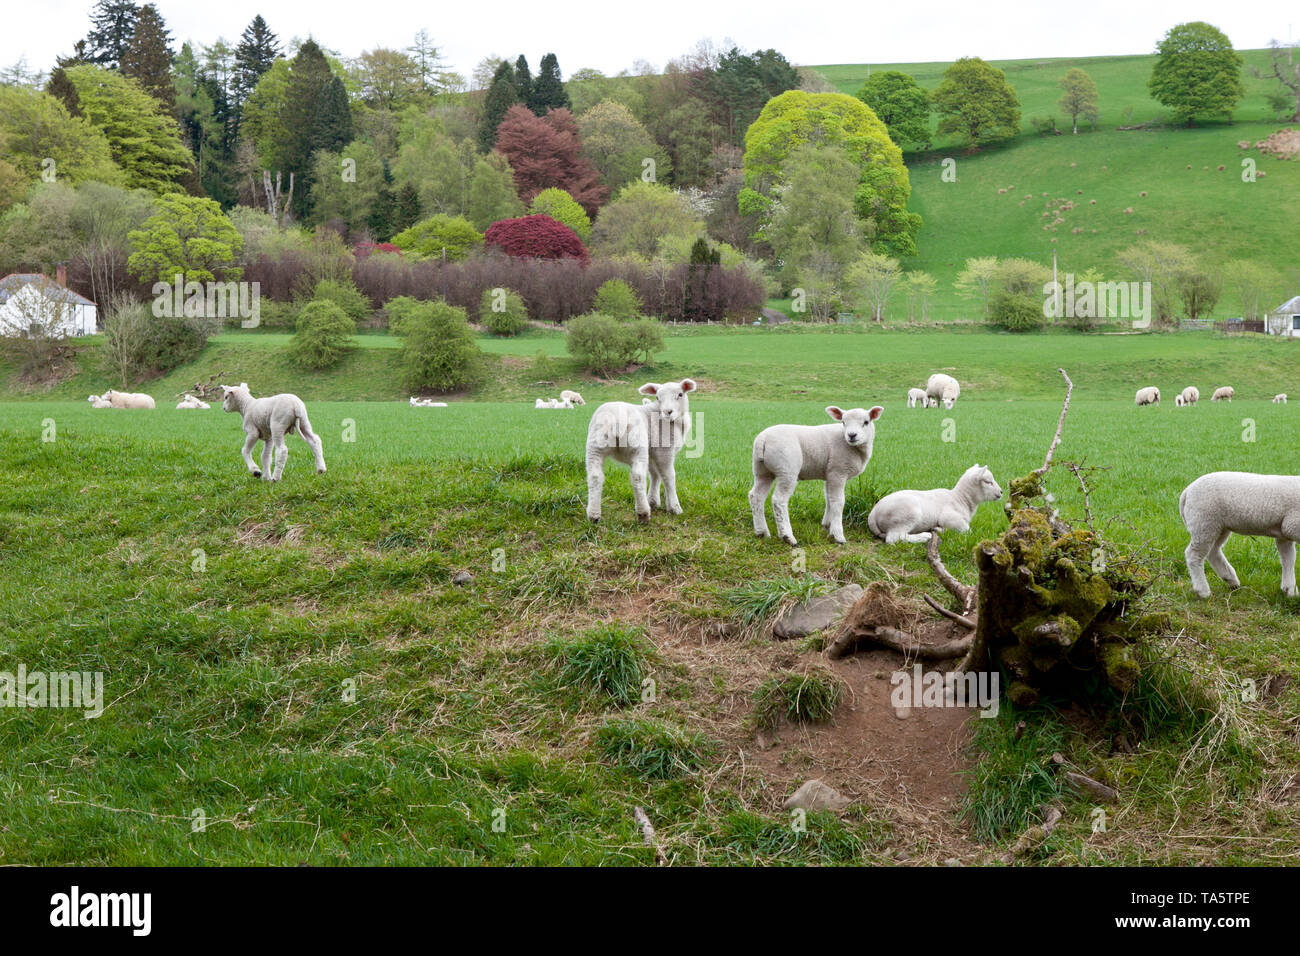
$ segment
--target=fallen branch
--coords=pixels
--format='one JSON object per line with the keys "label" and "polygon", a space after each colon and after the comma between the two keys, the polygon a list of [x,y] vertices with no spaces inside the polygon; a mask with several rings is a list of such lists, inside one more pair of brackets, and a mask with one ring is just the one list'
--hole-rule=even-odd
{"label": "fallen branch", "polygon": [[941,615],[967,629],[972,630],[976,629],[976,623],[968,618],[951,611],[943,607],[927,594],[922,594],[923,598],[930,607]]}
{"label": "fallen branch", "polygon": [[932,532],[926,548],[927,561],[940,582],[962,605],[964,615],[969,615],[974,608],[977,595],[976,588],[960,583],[945,567],[939,553],[939,532],[936,530]]}
{"label": "fallen branch", "polygon": [[1079,792],[1089,795],[1102,802],[1112,803],[1118,801],[1118,791],[1112,787],[1083,774],[1073,771],[1065,771],[1066,782]]}
{"label": "fallen branch", "polygon": [[893,627],[879,626],[862,631],[841,633],[827,648],[827,655],[833,659],[839,659],[857,651],[861,644],[876,644],[895,651],[905,656],[928,660],[947,660],[966,654],[973,638],[968,636],[939,644],[924,644],[911,634]]}
{"label": "fallen branch", "polygon": [[644,810],[639,806],[634,806],[634,819],[640,827],[645,844],[653,848],[657,862],[661,866],[667,864],[666,855],[658,843],[655,830]]}
{"label": "fallen branch", "polygon": [[1060,810],[1054,807],[1045,808],[1043,823],[1029,827],[999,859],[1003,864],[1011,864],[1019,857],[1024,855],[1042,844],[1055,828],[1062,818],[1062,814]]}

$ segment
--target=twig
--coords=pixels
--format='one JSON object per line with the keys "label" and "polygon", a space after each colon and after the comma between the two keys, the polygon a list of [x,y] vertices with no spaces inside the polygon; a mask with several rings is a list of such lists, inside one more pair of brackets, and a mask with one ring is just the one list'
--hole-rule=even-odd
{"label": "twig", "polygon": [[657,862],[661,866],[667,864],[667,859],[665,854],[658,842],[655,830],[644,810],[639,806],[634,806],[634,819],[640,826],[645,844],[653,848]]}
{"label": "twig", "polygon": [[1053,455],[1060,441],[1063,427],[1068,411],[1073,388],[1073,383],[1063,368],[1057,368],[1067,383],[1067,392],[1054,437],[1047,452],[1043,466],[1033,473],[1041,476],[1045,474],[1051,466]]}
{"label": "twig", "polygon": [[921,596],[933,610],[967,629],[972,630],[976,628],[976,623],[968,618],[951,611],[943,607],[926,593]]}
{"label": "twig", "polygon": [[976,588],[960,583],[946,568],[939,554],[939,532],[935,529],[927,543],[926,552],[927,561],[940,582],[961,604],[965,615],[969,615],[973,609],[977,593]]}
{"label": "twig", "polygon": [[1006,864],[1011,864],[1020,856],[1041,845],[1051,833],[1062,818],[1062,814],[1060,810],[1054,807],[1048,807],[1045,811],[1043,824],[1032,826],[1025,831],[1008,850],[1000,857],[1000,861]]}
{"label": "twig", "polygon": [[1086,521],[1090,530],[1095,531],[1094,522],[1090,504],[1089,490],[1078,463],[1072,461],[1065,463],[1070,471],[1074,474],[1080,485],[1083,496],[1083,501]]}

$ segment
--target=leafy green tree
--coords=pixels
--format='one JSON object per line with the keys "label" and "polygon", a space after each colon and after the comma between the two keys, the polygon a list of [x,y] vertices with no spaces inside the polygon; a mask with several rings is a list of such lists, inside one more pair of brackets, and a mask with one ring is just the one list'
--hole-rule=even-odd
{"label": "leafy green tree", "polygon": [[641,314],[642,304],[636,292],[626,281],[619,279],[609,279],[598,288],[594,299],[592,311],[612,317],[620,321],[630,321]]}
{"label": "leafy green tree", "polygon": [[1208,23],[1196,21],[1177,25],[1170,29],[1157,47],[1158,57],[1148,82],[1148,89],[1155,100],[1171,110],[1177,118],[1190,126],[1197,116],[1229,116],[1245,92],[1241,77],[1242,60],[1224,33]]}
{"label": "leafy green tree", "polygon": [[878,323],[882,322],[888,301],[902,280],[903,276],[897,259],[869,251],[861,254],[848,269],[845,282],[855,301],[870,309],[873,319]]}
{"label": "leafy green tree", "polygon": [[480,298],[479,309],[479,321],[491,334],[506,337],[518,335],[528,327],[528,314],[525,302],[518,294],[508,289],[500,288],[490,288],[484,290]]}
{"label": "leafy green tree", "polygon": [[323,150],[316,154],[311,189],[311,208],[313,221],[343,220],[350,230],[357,231],[367,226],[385,187],[384,164],[370,144],[354,140],[337,153]]}
{"label": "leafy green tree", "polygon": [[416,61],[405,52],[380,47],[363,52],[356,62],[354,69],[363,100],[370,105],[383,109],[395,109],[408,102],[421,91],[420,68]]}
{"label": "leafy green tree", "polygon": [[176,58],[174,67],[175,113],[180,122],[181,130],[197,164],[200,183],[206,194],[224,204],[232,204],[236,199],[234,155],[236,117],[224,86],[201,65],[190,44],[185,43]]}
{"label": "leafy green tree", "polygon": [[992,294],[995,290],[998,261],[996,257],[967,258],[964,268],[953,284],[961,297],[975,299],[981,303],[985,319],[988,320]]}
{"label": "leafy green tree", "polygon": [[182,142],[178,125],[161,104],[141,88],[137,82],[115,72],[85,64],[68,68],[65,72],[77,95],[77,102],[83,116],[102,131],[108,141],[115,162],[122,168],[127,186],[162,193],[182,190],[186,182],[193,180],[195,172],[192,155]]}
{"label": "leafy green tree", "polygon": [[788,91],[797,89],[800,82],[798,72],[781,53],[773,49],[762,50],[748,55],[735,46],[719,56],[715,67],[705,73],[704,96],[714,107],[715,119],[732,144],[739,144],[746,131],[769,100]]}
{"label": "leafy green tree", "polygon": [[908,272],[903,278],[902,291],[907,295],[908,303],[908,321],[925,321],[928,317],[928,303],[935,293],[938,283],[935,277],[923,271]]}
{"label": "leafy green tree", "polygon": [[485,157],[481,157],[476,161],[470,183],[469,200],[466,215],[476,229],[485,230],[495,222],[521,216],[525,207],[515,191],[513,171],[504,156],[494,152]]}
{"label": "leafy green tree", "polygon": [[592,229],[591,222],[585,211],[566,191],[553,187],[542,191],[535,197],[528,209],[528,215],[544,214],[572,229],[585,244],[589,242]]}
{"label": "leafy green tree", "polygon": [[1091,124],[1095,124],[1099,116],[1097,87],[1089,75],[1083,69],[1073,68],[1058,82],[1063,92],[1057,105],[1064,113],[1071,117],[1073,133],[1077,135],[1079,117],[1083,118]]}
{"label": "leafy green tree", "polygon": [[460,260],[466,257],[483,243],[483,234],[479,233],[470,222],[462,217],[453,217],[437,214],[392,237],[391,242],[402,250],[410,260],[418,260],[443,257],[444,249],[447,260]]}
{"label": "leafy green tree", "polygon": [[[113,161],[111,146],[104,132],[84,117],[71,115],[66,107],[52,95],[28,87],[0,86],[0,160],[9,163],[26,184],[34,183],[49,169],[58,180],[75,184],[95,180],[111,183],[123,182],[123,174]],[[54,161],[52,168],[46,163],[46,159]]]}
{"label": "leafy green tree", "polygon": [[138,7],[132,0],[98,0],[91,12],[91,29],[86,40],[84,62],[101,65],[114,70],[118,69],[126,53],[135,30]]}
{"label": "leafy green tree", "polygon": [[747,191],[741,193],[741,213],[770,211],[772,196],[788,179],[787,159],[804,145],[813,144],[842,148],[858,172],[856,187],[851,191],[853,209],[860,222],[857,231],[897,255],[915,255],[915,238],[921,224],[920,216],[907,210],[911,186],[900,148],[892,141],[883,122],[861,100],[839,93],[815,94],[792,90],[770,100],[746,133],[744,163]]}
{"label": "leafy green tree", "polygon": [[694,237],[704,232],[704,226],[684,198],[665,186],[638,180],[628,185],[602,210],[593,230],[593,241],[605,256],[634,255],[649,259],[655,256],[660,242],[664,237],[679,235]]}
{"label": "leafy green tree", "polygon": [[145,90],[171,110],[175,105],[175,94],[172,81],[172,54],[170,48],[170,38],[164,21],[154,4],[148,3],[139,8],[134,31],[130,42],[123,53],[121,61],[121,72],[125,75],[136,79]]}
{"label": "leafy green tree", "polygon": [[133,250],[128,261],[129,270],[144,282],[174,282],[177,274],[183,275],[186,282],[215,281],[220,273],[226,281],[239,279],[243,271],[238,266],[244,240],[214,200],[171,193],[157,199],[156,210],[139,229],[131,232],[129,237]]}
{"label": "leafy green tree", "polygon": [[272,121],[271,150],[261,158],[274,170],[297,174],[294,203],[299,214],[306,210],[312,182],[312,161],[318,151],[339,149],[352,138],[352,124],[346,89],[315,41],[307,40],[289,64],[282,106]]}
{"label": "leafy green tree", "polygon": [[974,146],[1010,138],[1019,133],[1021,117],[1019,102],[1014,90],[1006,80],[1005,73],[977,57],[960,58],[945,70],[943,80],[930,96],[940,120],[937,129],[939,135],[957,135]]}
{"label": "leafy green tree", "polygon": [[401,356],[404,384],[412,394],[428,390],[444,392],[470,388],[482,378],[484,356],[478,347],[464,310],[441,301],[419,303],[405,310],[396,326],[397,333],[404,339]]}
{"label": "leafy green tree", "polygon": [[808,288],[810,273],[815,273],[827,283],[837,287],[845,269],[862,247],[862,225],[853,206],[854,191],[859,180],[860,170],[846,149],[838,146],[820,146],[806,142],[789,156],[785,164],[787,179],[776,191],[777,199],[765,234],[777,259],[782,262],[781,277],[787,288],[798,284]]}
{"label": "leafy green tree", "polygon": [[487,152],[495,146],[498,127],[509,109],[521,101],[516,84],[514,71],[509,64],[503,61],[498,66],[493,76],[485,97],[478,132],[478,144],[481,151]]}
{"label": "leafy green tree", "polygon": [[356,329],[354,321],[335,303],[327,299],[317,299],[303,306],[296,321],[296,332],[288,347],[291,357],[301,368],[316,371],[334,367],[356,346],[354,336]]}
{"label": "leafy green tree", "polygon": [[887,70],[872,73],[858,91],[857,98],[863,101],[887,127],[891,139],[900,146],[908,144],[918,148],[927,148],[930,143],[930,97],[909,74],[898,71]]}
{"label": "leafy green tree", "polygon": [[672,168],[671,158],[625,105],[612,100],[607,100],[595,105],[577,119],[583,154],[597,169],[605,186],[612,190],[641,177],[646,169],[645,160],[653,160],[654,181],[671,182]]}
{"label": "leafy green tree", "polygon": [[547,53],[541,60],[538,76],[533,82],[526,103],[536,115],[544,115],[549,109],[562,108],[568,109],[571,105],[568,95],[565,91],[557,58],[554,53]]}

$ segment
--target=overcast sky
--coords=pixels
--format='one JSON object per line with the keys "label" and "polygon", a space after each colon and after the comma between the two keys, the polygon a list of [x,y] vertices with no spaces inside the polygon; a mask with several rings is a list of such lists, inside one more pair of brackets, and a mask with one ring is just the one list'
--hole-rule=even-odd
{"label": "overcast sky", "polygon": [[[210,43],[221,35],[233,43],[258,12],[281,39],[308,35],[347,58],[377,46],[404,48],[418,29],[425,27],[446,56],[449,67],[467,76],[484,56],[525,54],[535,70],[544,52],[556,52],[565,77],[583,66],[613,74],[642,58],[659,68],[706,37],[719,44],[730,40],[747,50],[775,47],[796,64],[944,61],[971,54],[991,59],[1149,53],[1170,25],[1202,19],[1219,26],[1239,49],[1265,47],[1272,38],[1286,42],[1300,26],[1300,6],[1292,0],[1252,0],[1248,2],[1142,2],[1106,0],[1075,5],[1017,0],[915,0],[891,3],[761,0],[725,5],[693,0],[576,0],[553,2],[498,0],[461,3],[397,0],[304,3],[291,0],[156,0],[175,41]],[[31,68],[46,70],[87,33],[93,0],[6,1],[0,44],[0,65],[10,66],[24,56]]]}

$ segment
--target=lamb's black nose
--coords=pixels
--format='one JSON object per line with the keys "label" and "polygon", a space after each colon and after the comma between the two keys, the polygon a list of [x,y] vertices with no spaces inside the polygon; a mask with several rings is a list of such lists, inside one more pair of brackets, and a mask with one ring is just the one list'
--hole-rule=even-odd
{"label": "lamb's black nose", "polygon": [[850,442],[854,441],[858,438],[857,433],[851,433],[847,436]]}

